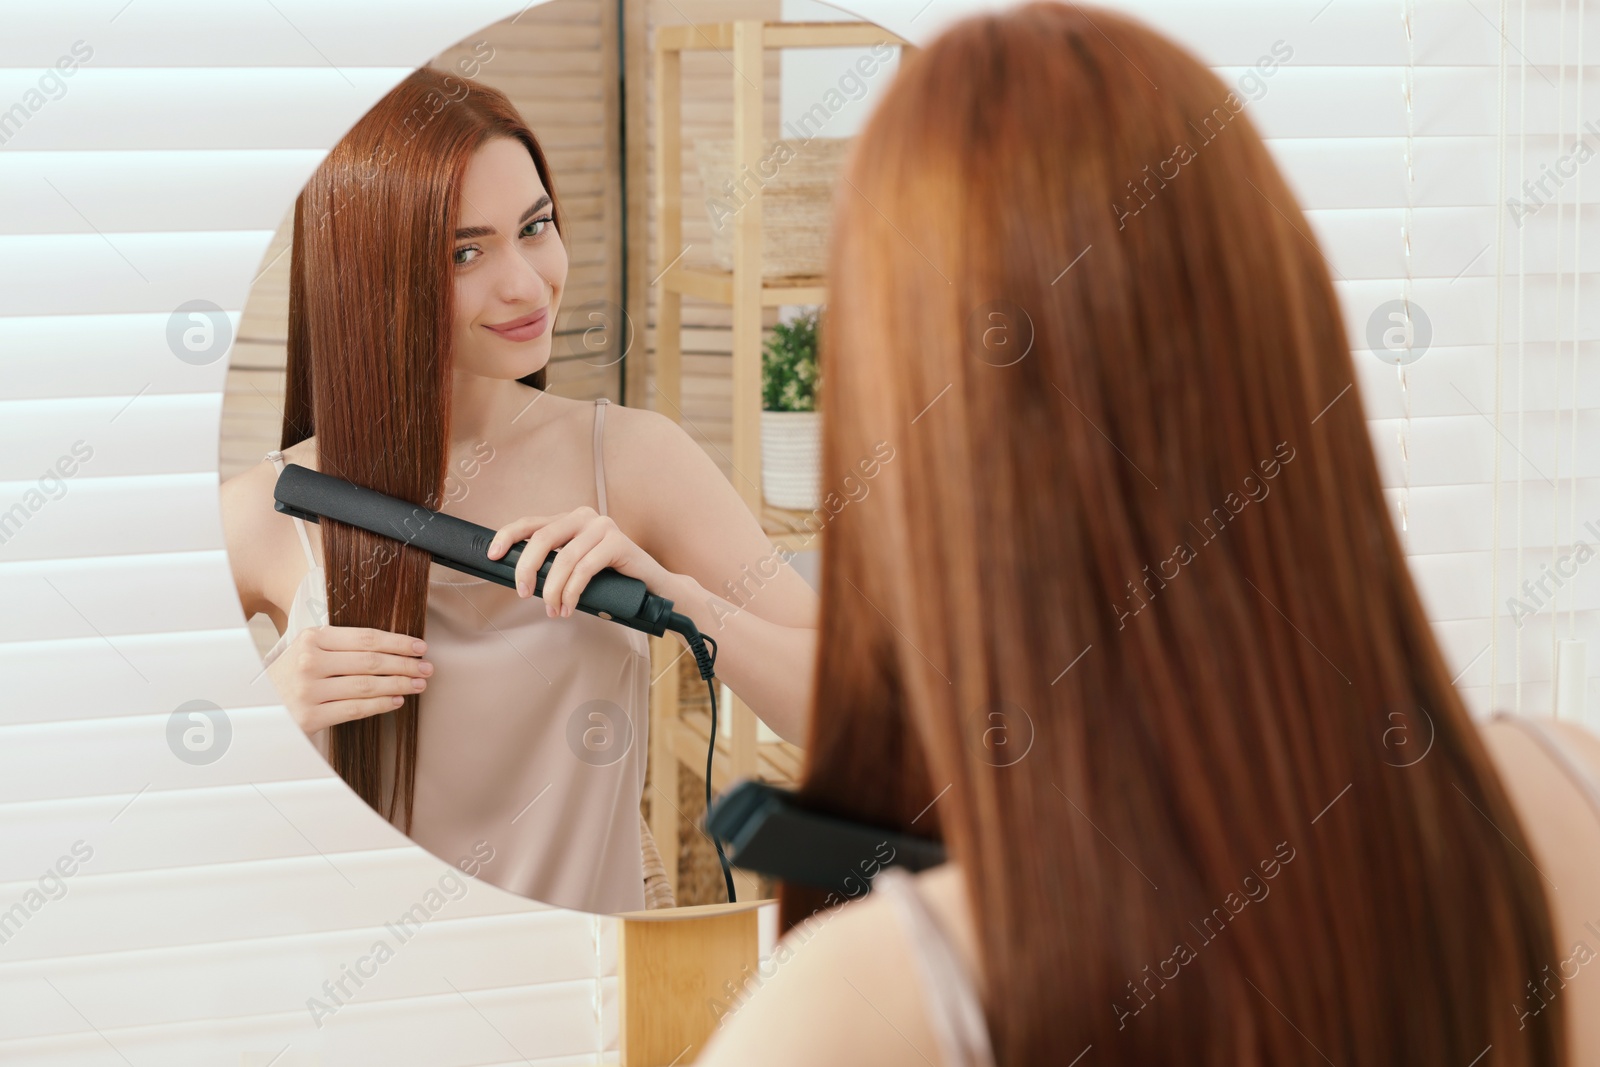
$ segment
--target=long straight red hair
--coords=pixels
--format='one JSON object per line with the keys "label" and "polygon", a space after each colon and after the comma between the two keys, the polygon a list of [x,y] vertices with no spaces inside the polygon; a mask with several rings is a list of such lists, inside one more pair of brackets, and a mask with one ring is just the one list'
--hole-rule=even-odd
{"label": "long straight red hair", "polygon": [[[453,251],[462,179],[474,151],[491,137],[511,137],[525,145],[549,196],[557,233],[564,231],[558,196],[539,143],[505,94],[471,79],[424,67],[406,78],[364,115],[323,161],[296,200],[292,249],[285,407],[280,449],[315,435],[319,469],[367,487],[437,510],[442,504],[447,468],[452,375]],[[321,521],[329,623],[425,636],[429,553],[336,521]],[[331,765],[365,801],[408,832],[412,816],[419,697],[412,694],[394,711],[331,726],[329,754]],[[545,368],[519,380],[541,391],[547,385]]]}
{"label": "long straight red hair", "polygon": [[[1459,1063],[1564,1064],[1562,1000],[1523,1027],[1514,1004],[1557,953],[1547,903],[1516,815],[1449,676],[1415,591],[1383,496],[1337,297],[1311,229],[1234,93],[1190,54],[1129,18],[1051,1],[960,20],[904,63],[855,145],[836,195],[822,338],[823,486],[837,489],[885,442],[894,449],[863,497],[837,513],[823,538],[821,646],[802,798],[814,808],[942,839],[960,867],[978,931],[988,1026],[1000,1065],[1067,1065],[1093,1045],[1093,1063],[1449,1065]],[[812,892],[783,888],[785,929],[827,903]]]}

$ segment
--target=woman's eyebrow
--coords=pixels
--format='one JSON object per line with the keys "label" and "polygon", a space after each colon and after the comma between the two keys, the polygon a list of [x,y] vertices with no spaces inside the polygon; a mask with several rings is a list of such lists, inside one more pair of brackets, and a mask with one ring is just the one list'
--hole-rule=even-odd
{"label": "woman's eyebrow", "polygon": [[[492,227],[478,226],[460,229],[455,232],[455,240],[461,240],[490,236],[495,232]],[[547,194],[542,196],[524,212],[519,220],[519,227],[540,210],[551,203],[551,197]]]}

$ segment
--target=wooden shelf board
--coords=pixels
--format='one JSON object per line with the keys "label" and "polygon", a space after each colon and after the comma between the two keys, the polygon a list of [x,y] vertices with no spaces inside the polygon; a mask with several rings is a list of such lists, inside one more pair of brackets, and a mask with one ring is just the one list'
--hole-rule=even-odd
{"label": "wooden shelf board", "polygon": [[[910,42],[873,23],[844,21],[792,23],[777,21],[762,22],[762,46],[766,48],[868,47],[883,42],[913,47]],[[734,25],[731,21],[707,24],[662,26],[656,30],[656,47],[658,51],[728,50],[733,47]]]}
{"label": "wooden shelf board", "polygon": [[[666,289],[702,299],[725,303],[732,303],[733,273],[713,267],[680,264],[669,269],[660,281]],[[826,303],[825,279],[819,276],[800,276],[764,279],[762,286],[761,304],[765,307],[784,305],[813,305]]]}

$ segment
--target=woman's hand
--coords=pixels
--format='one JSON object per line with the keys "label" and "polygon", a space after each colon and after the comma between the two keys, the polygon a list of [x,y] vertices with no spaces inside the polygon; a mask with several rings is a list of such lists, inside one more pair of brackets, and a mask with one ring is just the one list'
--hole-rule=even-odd
{"label": "woman's hand", "polygon": [[555,516],[526,516],[498,529],[486,553],[490,559],[499,559],[517,540],[528,539],[515,570],[518,596],[531,596],[537,571],[553,548],[559,552],[545,579],[542,591],[549,617],[571,615],[584,588],[596,573],[608,567],[631,577],[638,578],[655,591],[665,587],[666,569],[622,532],[611,517],[598,514],[595,509],[586,506]]}
{"label": "woman's hand", "polygon": [[308,736],[337,723],[395,710],[402,705],[404,695],[422,691],[434,666],[421,658],[426,643],[409,635],[370,628],[326,625],[302,629],[267,670],[295,721]]}

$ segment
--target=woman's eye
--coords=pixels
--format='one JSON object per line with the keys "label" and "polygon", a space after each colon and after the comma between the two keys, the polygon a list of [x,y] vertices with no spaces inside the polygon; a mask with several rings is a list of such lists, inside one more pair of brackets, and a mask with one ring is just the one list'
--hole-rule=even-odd
{"label": "woman's eye", "polygon": [[[543,238],[546,234],[546,226],[554,221],[552,216],[544,216],[529,221],[522,229],[522,236],[529,238]],[[465,265],[482,256],[482,250],[476,246],[464,246],[454,251],[453,258],[455,265]]]}

